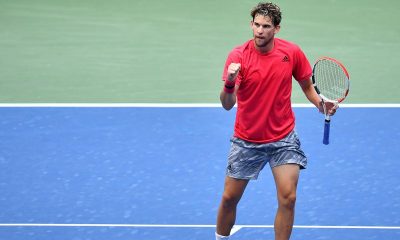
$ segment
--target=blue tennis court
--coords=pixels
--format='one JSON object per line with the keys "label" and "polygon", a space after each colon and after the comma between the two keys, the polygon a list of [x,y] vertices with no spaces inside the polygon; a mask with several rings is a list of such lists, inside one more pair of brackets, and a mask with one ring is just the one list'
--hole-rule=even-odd
{"label": "blue tennis court", "polygon": [[[71,239],[110,240],[213,239],[216,214],[222,191],[226,161],[235,112],[227,112],[219,107],[4,107],[0,108],[0,208],[0,239],[17,240],[41,239],[46,240]],[[400,239],[400,184],[399,171],[400,107],[366,107],[361,105],[357,107],[342,107],[332,120],[331,131],[331,145],[322,145],[323,115],[317,113],[314,108],[296,107],[297,129],[304,149],[309,158],[308,169],[301,173],[296,211],[295,227],[292,236],[294,240],[324,239],[341,240],[375,239],[379,240]],[[239,206],[237,223],[232,240],[244,240],[273,239],[273,222],[276,208],[275,189],[271,172],[266,168],[258,180],[250,183]]]}

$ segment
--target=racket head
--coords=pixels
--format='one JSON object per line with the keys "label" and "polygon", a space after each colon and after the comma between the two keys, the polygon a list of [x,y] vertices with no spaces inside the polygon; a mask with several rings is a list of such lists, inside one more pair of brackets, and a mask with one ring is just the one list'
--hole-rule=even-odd
{"label": "racket head", "polygon": [[313,69],[312,81],[315,89],[320,96],[324,101],[339,103],[343,101],[347,96],[349,92],[350,84],[350,78],[349,74],[347,70],[342,63],[335,59],[330,57],[320,57],[315,63]]}

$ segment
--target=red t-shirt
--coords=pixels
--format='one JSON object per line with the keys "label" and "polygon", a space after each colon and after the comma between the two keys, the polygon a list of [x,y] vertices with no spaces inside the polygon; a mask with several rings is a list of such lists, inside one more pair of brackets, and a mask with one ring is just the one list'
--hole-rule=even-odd
{"label": "red t-shirt", "polygon": [[228,65],[233,62],[242,64],[236,82],[239,87],[237,94],[237,110],[234,131],[234,136],[250,142],[261,143],[265,143],[277,141],[283,138],[294,129],[295,119],[291,106],[292,76],[298,81],[307,80],[312,76],[312,70],[310,64],[301,49],[296,45],[290,42],[275,37],[274,43],[274,47],[270,52],[263,54],[255,48],[253,40],[248,41],[242,45],[235,48],[229,53],[223,72],[223,80],[226,79]]}

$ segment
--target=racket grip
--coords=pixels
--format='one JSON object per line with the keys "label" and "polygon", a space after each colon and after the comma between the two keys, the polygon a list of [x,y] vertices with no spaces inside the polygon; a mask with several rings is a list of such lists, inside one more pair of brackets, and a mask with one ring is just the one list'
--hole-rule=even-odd
{"label": "racket grip", "polygon": [[324,128],[323,143],[323,144],[327,145],[329,144],[329,140],[330,126],[330,120],[325,120]]}

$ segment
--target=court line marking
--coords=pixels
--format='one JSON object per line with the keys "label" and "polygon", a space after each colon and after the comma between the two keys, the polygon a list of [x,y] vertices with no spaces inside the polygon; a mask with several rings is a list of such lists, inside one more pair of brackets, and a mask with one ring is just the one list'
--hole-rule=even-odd
{"label": "court line marking", "polygon": [[[204,108],[220,108],[222,104],[218,103],[0,103],[0,107],[4,108],[11,107],[64,107],[93,108],[102,107],[129,108],[133,107],[140,108]],[[369,104],[340,104],[340,107],[347,108],[400,108],[400,103],[373,103]],[[291,105],[296,108],[311,108],[316,107],[309,103],[299,103],[297,104],[295,103]]]}
{"label": "court line marking", "polygon": [[[215,228],[215,225],[206,225],[184,224],[67,224],[45,223],[0,223],[0,227],[109,227],[142,228]],[[293,228],[306,229],[371,229],[394,230],[400,230],[400,226],[342,226],[338,225],[338,226],[333,225],[329,226],[319,225],[294,225]],[[237,231],[243,228],[273,228],[273,225],[235,225],[234,227]]]}

